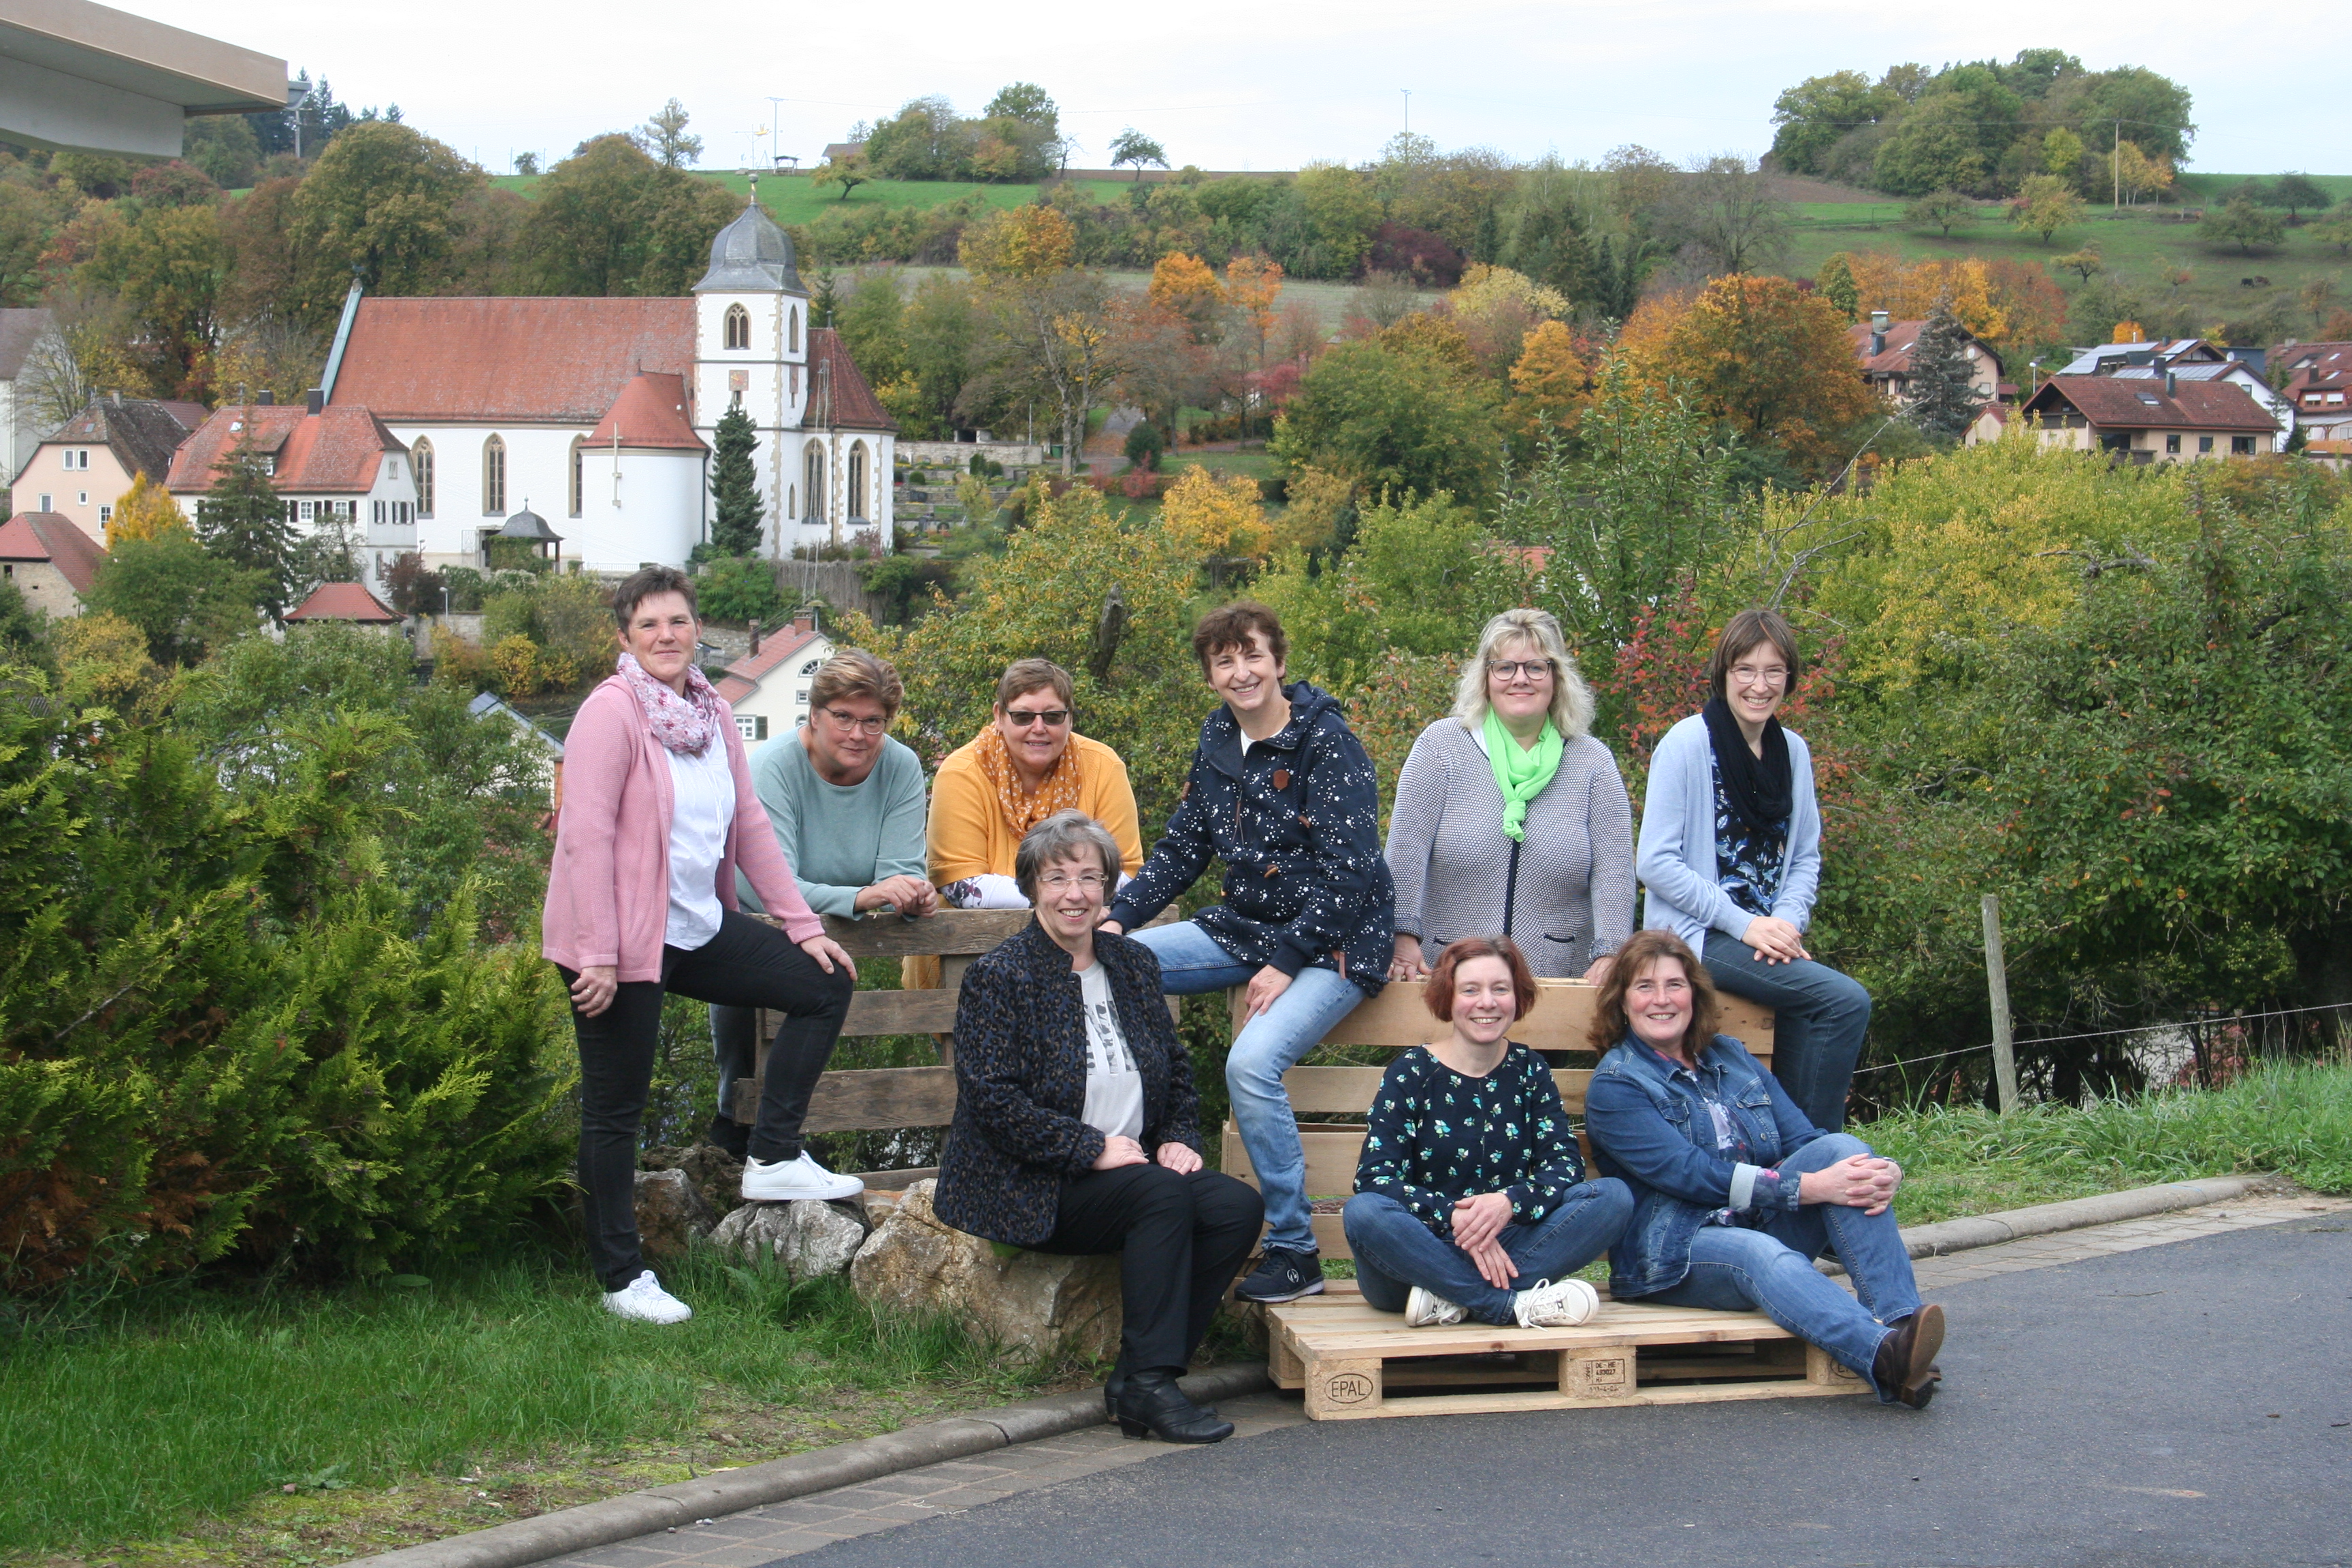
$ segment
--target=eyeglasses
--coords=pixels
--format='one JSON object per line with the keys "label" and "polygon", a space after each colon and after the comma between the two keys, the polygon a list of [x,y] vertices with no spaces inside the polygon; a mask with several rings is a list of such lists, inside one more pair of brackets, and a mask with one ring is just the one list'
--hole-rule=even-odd
{"label": "eyeglasses", "polygon": [[887,729],[889,720],[878,715],[861,717],[838,709],[827,709],[823,710],[827,718],[836,729],[845,732],[854,731],[869,737],[880,735]]}
{"label": "eyeglasses", "polygon": [[1050,728],[1059,728],[1069,722],[1070,711],[1067,708],[1038,710],[1005,710],[1004,717],[1017,729],[1024,729],[1042,723]]}
{"label": "eyeglasses", "polygon": [[1547,658],[1515,661],[1489,661],[1487,667],[1489,673],[1507,681],[1525,676],[1527,679],[1537,680],[1548,678],[1552,668],[1552,662]]}
{"label": "eyeglasses", "polygon": [[1744,664],[1735,666],[1727,672],[1733,683],[1744,686],[1756,686],[1776,688],[1786,685],[1790,672],[1785,666],[1777,665],[1761,668]]}
{"label": "eyeglasses", "polygon": [[1080,873],[1075,877],[1059,873],[1048,874],[1039,879],[1039,887],[1049,894],[1058,894],[1073,888],[1098,891],[1107,886],[1107,879],[1099,872]]}

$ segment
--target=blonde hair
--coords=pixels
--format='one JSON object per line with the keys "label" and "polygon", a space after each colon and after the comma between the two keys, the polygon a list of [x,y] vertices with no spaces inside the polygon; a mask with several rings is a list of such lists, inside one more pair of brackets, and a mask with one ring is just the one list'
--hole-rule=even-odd
{"label": "blonde hair", "polygon": [[1484,626],[1475,651],[1460,674],[1452,713],[1467,730],[1481,730],[1490,708],[1486,667],[1498,646],[1507,642],[1530,644],[1553,665],[1554,690],[1549,711],[1550,721],[1565,740],[1575,740],[1588,734],[1594,711],[1594,698],[1568,649],[1558,620],[1547,611],[1521,606],[1495,615]]}

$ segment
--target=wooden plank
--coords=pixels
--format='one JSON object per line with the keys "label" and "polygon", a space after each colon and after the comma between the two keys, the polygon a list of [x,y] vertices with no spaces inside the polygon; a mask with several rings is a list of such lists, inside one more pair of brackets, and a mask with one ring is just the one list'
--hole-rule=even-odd
{"label": "wooden plank", "polygon": [[958,995],[954,989],[933,990],[863,990],[854,994],[841,1034],[846,1038],[906,1034],[940,1034],[953,1030]]}
{"label": "wooden plank", "polygon": [[[1634,1393],[1606,1399],[1534,1391],[1412,1396],[1402,1400],[1343,1404],[1327,1397],[1321,1408],[1308,1407],[1310,1420],[1343,1420],[1434,1415],[1450,1415],[1678,1405],[1746,1400],[1850,1394],[1849,1391],[1786,1379],[1727,1384],[1683,1384],[1638,1388]],[[1355,1377],[1370,1374],[1350,1369]]]}
{"label": "wooden plank", "polygon": [[[1306,1066],[1290,1068],[1284,1075],[1284,1085],[1295,1113],[1362,1115],[1367,1111],[1387,1069],[1378,1067]],[[1580,1114],[1592,1073],[1591,1069],[1554,1068],[1552,1074],[1570,1114]]]}
{"label": "wooden plank", "polygon": [[954,1070],[948,1068],[904,1068],[828,1072],[820,1079],[813,1092],[803,1130],[814,1132],[943,1126],[952,1121],[956,1100]]}
{"label": "wooden plank", "polygon": [[[1329,1030],[1321,1044],[1399,1047],[1428,1042],[1446,1029],[1428,1011],[1423,998],[1426,981],[1390,982],[1378,995],[1360,1004]],[[1512,1027],[1511,1037],[1537,1050],[1589,1050],[1587,1037],[1598,988],[1580,981],[1539,979],[1538,1004]],[[1723,994],[1721,1031],[1741,1040],[1753,1054],[1769,1061],[1771,1054],[1772,1015],[1769,1010],[1741,998]],[[1230,992],[1235,1032],[1244,1024],[1242,987]]]}
{"label": "wooden plank", "polygon": [[1030,910],[971,910],[948,909],[914,921],[895,918],[849,920],[833,916],[823,917],[825,931],[855,957],[900,957],[919,955],[976,955],[987,952],[1025,927],[1031,919]]}
{"label": "wooden plank", "polygon": [[870,1191],[902,1191],[918,1182],[936,1178],[940,1173],[937,1167],[904,1169],[886,1172],[864,1173],[861,1178]]}

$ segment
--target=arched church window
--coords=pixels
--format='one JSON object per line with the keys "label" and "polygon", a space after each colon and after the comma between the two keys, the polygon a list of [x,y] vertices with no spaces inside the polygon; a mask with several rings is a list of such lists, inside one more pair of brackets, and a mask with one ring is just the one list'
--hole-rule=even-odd
{"label": "arched church window", "polygon": [[824,502],[825,468],[824,448],[813,443],[806,449],[804,459],[803,481],[809,496],[805,515],[806,520],[813,522],[824,521],[826,508]]}
{"label": "arched church window", "polygon": [[435,485],[435,454],[430,441],[420,438],[412,446],[411,454],[418,496],[417,515],[421,518],[432,518],[435,514],[434,489]]}
{"label": "arched church window", "polygon": [[788,311],[788,352],[796,353],[800,351],[800,330],[797,308],[793,306]]}
{"label": "arched church window", "polygon": [[740,304],[730,306],[724,315],[724,347],[729,350],[743,350],[751,347],[751,323],[748,311]]}
{"label": "arched church window", "polygon": [[583,437],[575,437],[570,447],[569,516],[576,518],[583,514],[584,492],[584,463],[585,443]]}
{"label": "arched church window", "polygon": [[482,458],[482,487],[483,514],[487,516],[504,516],[506,512],[507,448],[501,437],[494,434],[484,442]]}
{"label": "arched church window", "polygon": [[863,441],[853,444],[848,461],[847,500],[850,515],[854,520],[862,520],[868,515],[866,500],[868,463],[866,445]]}

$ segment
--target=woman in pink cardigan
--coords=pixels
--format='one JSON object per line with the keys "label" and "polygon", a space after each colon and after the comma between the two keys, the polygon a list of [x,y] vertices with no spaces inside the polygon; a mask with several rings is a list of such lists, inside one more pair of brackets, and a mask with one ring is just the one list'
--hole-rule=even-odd
{"label": "woman in pink cardigan", "polygon": [[[665,993],[781,1013],[740,1190],[746,1201],[854,1197],[863,1184],[825,1171],[802,1148],[801,1128],[812,1089],[830,1058],[855,989],[856,967],[803,900],[764,811],[759,807],[731,711],[693,662],[698,625],[691,580],[671,567],[646,567],[618,585],[614,602],[621,647],[617,670],[584,701],[567,737],[564,795],[543,919],[543,950],[569,985],[582,1065],[579,1173],[591,1256],[615,1315],[655,1322],[678,1322],[692,1315],[643,1265],[634,1212],[635,1153],[656,1055]],[[734,907],[738,865],[783,931],[748,917]]]}

